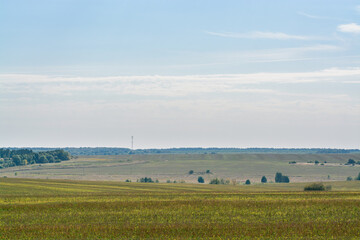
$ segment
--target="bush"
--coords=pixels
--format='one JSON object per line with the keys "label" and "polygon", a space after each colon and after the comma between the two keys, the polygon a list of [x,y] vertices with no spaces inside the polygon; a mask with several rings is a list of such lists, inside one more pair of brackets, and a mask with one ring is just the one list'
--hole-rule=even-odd
{"label": "bush", "polygon": [[210,170],[206,170],[206,174],[211,174],[211,171]]}
{"label": "bush", "polygon": [[261,179],[261,183],[267,183],[267,179],[264,175]]}
{"label": "bush", "polygon": [[191,175],[195,172],[192,170],[191,170],[187,173]]}
{"label": "bush", "polygon": [[209,183],[210,184],[225,184],[223,185],[228,184],[230,183],[230,180],[227,180],[215,178],[216,179],[212,179]]}
{"label": "bush", "polygon": [[246,185],[250,185],[251,183],[249,179],[247,179],[245,183]]}
{"label": "bush", "polygon": [[199,176],[198,179],[198,183],[204,183],[205,182],[203,177]]}
{"label": "bush", "polygon": [[125,182],[131,182],[131,180],[127,179],[126,178]]}
{"label": "bush", "polygon": [[325,187],[323,183],[313,183],[308,185],[307,184],[304,188],[304,191],[325,191]]}
{"label": "bush", "polygon": [[315,160],[315,163],[316,165],[320,163],[319,162],[318,160]]}
{"label": "bush", "polygon": [[347,177],[346,181],[352,181],[353,180],[351,176]]}
{"label": "bush", "polygon": [[290,161],[289,164],[296,164],[296,161]]}
{"label": "bush", "polygon": [[220,184],[220,180],[217,178],[210,180],[209,184]]}

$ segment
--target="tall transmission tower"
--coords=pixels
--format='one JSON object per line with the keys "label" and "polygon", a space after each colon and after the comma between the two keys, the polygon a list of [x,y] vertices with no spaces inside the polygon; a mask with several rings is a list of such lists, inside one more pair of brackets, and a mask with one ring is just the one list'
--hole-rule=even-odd
{"label": "tall transmission tower", "polygon": [[134,137],[132,135],[131,137],[131,150],[133,150],[133,141]]}

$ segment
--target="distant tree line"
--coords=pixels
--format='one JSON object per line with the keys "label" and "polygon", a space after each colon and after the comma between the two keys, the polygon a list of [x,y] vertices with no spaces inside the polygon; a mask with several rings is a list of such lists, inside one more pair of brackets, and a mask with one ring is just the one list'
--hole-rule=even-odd
{"label": "distant tree line", "polygon": [[[157,149],[139,149],[133,150],[129,148],[118,148],[96,147],[89,147],[71,148],[62,148],[63,150],[68,152],[72,155],[118,155],[141,154],[211,154],[244,153],[269,153],[286,154],[290,153],[297,154],[321,154],[336,153],[340,154],[349,153],[360,153],[360,149],[333,149],[311,148],[179,148]],[[35,152],[56,150],[57,149],[51,148],[28,148]]]}
{"label": "distant tree line", "polygon": [[68,160],[70,159],[70,154],[64,150],[60,149],[49,151],[35,152],[30,149],[19,149],[13,150],[4,148],[0,148],[0,168],[4,168],[16,166],[33,164],[37,163],[40,164],[51,163],[55,163]]}

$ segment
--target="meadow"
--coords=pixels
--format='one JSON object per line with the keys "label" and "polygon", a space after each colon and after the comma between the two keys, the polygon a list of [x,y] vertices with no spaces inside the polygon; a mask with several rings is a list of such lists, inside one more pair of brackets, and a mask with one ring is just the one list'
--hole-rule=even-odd
{"label": "meadow", "polygon": [[[274,181],[275,172],[280,172],[289,176],[291,182],[328,181],[343,181],[350,176],[354,179],[360,171],[360,165],[350,166],[345,164],[350,158],[360,162],[360,154],[271,154],[156,154],[134,155],[100,156],[82,156],[72,160],[59,163],[37,164],[0,169],[0,176],[26,178],[59,179],[84,180],[105,180],[124,181],[128,179],[135,181],[140,178],[145,177],[150,177],[164,183],[168,180],[175,181],[184,181],[188,183],[196,183],[198,176],[203,176],[207,182],[216,177],[233,180],[244,183],[246,179],[250,179],[252,183],[259,183],[262,176],[266,176],[269,181]],[[200,174],[210,169],[211,174]],[[195,174],[188,174],[189,170],[193,170]],[[288,164],[294,160],[297,164]],[[320,164],[315,164],[316,160]]]}
{"label": "meadow", "polygon": [[203,239],[357,239],[360,234],[360,181],[342,182],[331,182],[332,190],[325,192],[303,192],[304,183],[240,185],[178,184],[133,183],[96,181],[49,180],[1,178],[0,183],[0,239]]}

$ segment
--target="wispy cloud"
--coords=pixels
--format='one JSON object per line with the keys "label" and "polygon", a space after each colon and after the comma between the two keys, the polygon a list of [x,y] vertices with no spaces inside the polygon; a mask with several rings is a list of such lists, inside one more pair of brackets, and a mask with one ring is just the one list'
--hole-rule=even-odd
{"label": "wispy cloud", "polygon": [[359,34],[360,32],[360,25],[356,23],[350,23],[348,24],[343,24],[338,26],[337,29],[338,31],[348,33],[352,33]]}
{"label": "wispy cloud", "polygon": [[304,16],[308,18],[317,19],[329,19],[326,17],[313,15],[303,12],[299,12],[301,11],[297,12],[298,14]]}
{"label": "wispy cloud", "polygon": [[280,32],[265,32],[257,31],[246,33],[226,32],[216,32],[206,31],[206,33],[211,35],[228,38],[250,39],[264,39],[285,40],[310,40],[319,39],[319,37],[310,36],[296,35],[292,35]]}
{"label": "wispy cloud", "polygon": [[299,11],[298,13],[297,11],[297,14],[311,19],[325,20],[329,20],[344,21],[348,21],[348,20],[340,18],[332,17],[322,16],[314,15]]}
{"label": "wispy cloud", "polygon": [[[208,61],[215,62],[219,65],[229,64],[254,63],[279,62],[301,61],[316,59],[323,59],[319,53],[328,55],[334,53],[345,50],[340,46],[325,44],[318,44],[316,45],[311,45],[299,47],[285,48],[274,48],[257,50],[245,51],[217,52],[205,53],[194,53],[189,55],[189,59],[195,59],[204,58]],[[337,53],[335,57],[340,57]]]}

